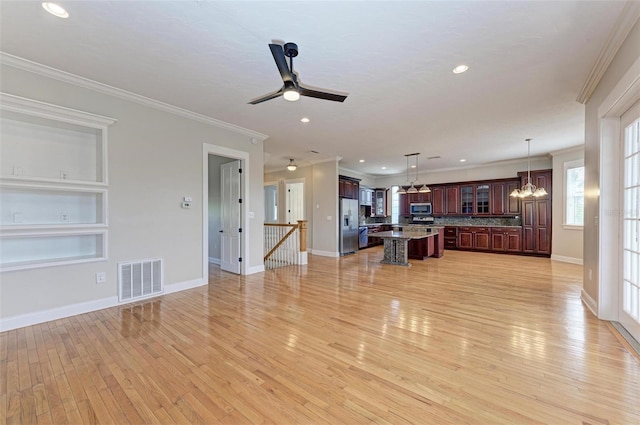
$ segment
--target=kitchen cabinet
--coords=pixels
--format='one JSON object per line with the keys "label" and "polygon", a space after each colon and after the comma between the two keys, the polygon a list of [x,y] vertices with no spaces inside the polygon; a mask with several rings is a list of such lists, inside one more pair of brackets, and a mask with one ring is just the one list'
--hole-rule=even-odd
{"label": "kitchen cabinet", "polygon": [[458,238],[457,249],[464,250],[480,250],[482,251],[491,249],[490,240],[490,227],[460,226],[458,228]]}
{"label": "kitchen cabinet", "polygon": [[490,184],[478,184],[474,186],[475,214],[480,215],[486,215],[490,214]]}
{"label": "kitchen cabinet", "polygon": [[339,198],[355,199],[359,199],[359,180],[351,177],[345,176],[339,176]]}
{"label": "kitchen cabinet", "polygon": [[446,214],[445,193],[447,189],[443,186],[432,186],[431,191],[432,215],[437,216],[442,216]]}
{"label": "kitchen cabinet", "polygon": [[518,189],[521,187],[519,178],[518,180],[509,181],[505,181],[495,182],[491,184],[491,215],[520,215],[520,198],[516,197],[511,197],[510,194],[514,189]]}
{"label": "kitchen cabinet", "polygon": [[522,252],[522,231],[520,227],[493,227],[491,230],[491,246],[493,251],[504,252]]}
{"label": "kitchen cabinet", "polygon": [[375,189],[373,195],[372,216],[377,217],[386,217],[387,213],[386,208],[386,189]]}
{"label": "kitchen cabinet", "polygon": [[444,249],[457,249],[458,229],[456,226],[446,226],[444,229]]}
{"label": "kitchen cabinet", "polygon": [[367,206],[372,206],[373,194],[373,190],[372,190],[368,188],[360,188],[359,191],[360,195],[359,198],[360,202],[359,200],[360,205]]}
{"label": "kitchen cabinet", "polygon": [[[531,197],[521,200],[522,216],[523,243],[522,248],[523,253],[548,256],[551,256],[551,204],[552,182],[552,170],[538,170],[531,171],[532,183],[539,187],[544,187],[548,194],[539,198]],[[521,177],[521,185],[526,184],[527,172],[518,173]]]}
{"label": "kitchen cabinet", "polygon": [[445,193],[445,211],[447,215],[456,215],[460,214],[461,210],[460,193],[460,186],[457,185],[453,186],[446,186]]}
{"label": "kitchen cabinet", "polygon": [[460,199],[461,213],[471,215],[474,211],[474,198],[473,191],[474,185],[460,185]]}

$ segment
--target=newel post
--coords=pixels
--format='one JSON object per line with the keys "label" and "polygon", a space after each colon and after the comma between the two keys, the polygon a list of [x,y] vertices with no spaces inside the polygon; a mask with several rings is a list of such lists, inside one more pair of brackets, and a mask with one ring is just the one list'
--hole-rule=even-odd
{"label": "newel post", "polygon": [[297,220],[298,224],[299,232],[299,239],[300,252],[306,252],[307,250],[307,220]]}

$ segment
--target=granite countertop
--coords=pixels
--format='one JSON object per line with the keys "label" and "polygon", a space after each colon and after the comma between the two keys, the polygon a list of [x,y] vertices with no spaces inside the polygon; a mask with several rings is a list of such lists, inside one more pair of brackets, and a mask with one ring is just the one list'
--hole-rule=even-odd
{"label": "granite countertop", "polygon": [[383,232],[376,233],[376,237],[384,238],[399,239],[421,239],[434,236],[434,234],[430,232],[424,232],[408,231],[410,232],[402,231],[387,231]]}

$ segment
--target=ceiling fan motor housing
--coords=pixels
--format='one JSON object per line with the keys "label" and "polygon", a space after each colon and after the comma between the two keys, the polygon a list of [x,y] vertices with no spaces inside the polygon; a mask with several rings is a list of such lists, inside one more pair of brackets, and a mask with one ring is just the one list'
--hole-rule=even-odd
{"label": "ceiling fan motor housing", "polygon": [[298,54],[298,47],[295,43],[289,42],[283,45],[285,56],[290,57],[296,57]]}

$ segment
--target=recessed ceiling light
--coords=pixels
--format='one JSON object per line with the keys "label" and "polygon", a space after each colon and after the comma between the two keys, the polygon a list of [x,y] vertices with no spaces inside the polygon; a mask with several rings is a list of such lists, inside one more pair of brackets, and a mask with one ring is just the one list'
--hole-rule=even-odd
{"label": "recessed ceiling light", "polygon": [[366,161],[364,159],[360,159],[359,161],[360,163],[364,163]]}
{"label": "recessed ceiling light", "polygon": [[469,67],[466,65],[458,65],[453,69],[453,73],[457,74],[462,73],[468,70]]}
{"label": "recessed ceiling light", "polygon": [[304,117],[299,120],[303,123],[309,123],[310,121],[311,120],[307,117]]}
{"label": "recessed ceiling light", "polygon": [[458,161],[462,162],[466,162],[466,159],[461,159]]}
{"label": "recessed ceiling light", "polygon": [[47,2],[43,2],[42,5],[44,9],[53,15],[57,17],[64,18],[68,18],[69,14],[64,8],[59,5],[55,3]]}
{"label": "recessed ceiling light", "polygon": [[416,165],[411,165],[410,168],[416,168]]}
{"label": "recessed ceiling light", "polygon": [[388,167],[384,166],[380,168],[383,170],[386,170],[387,168]]}

